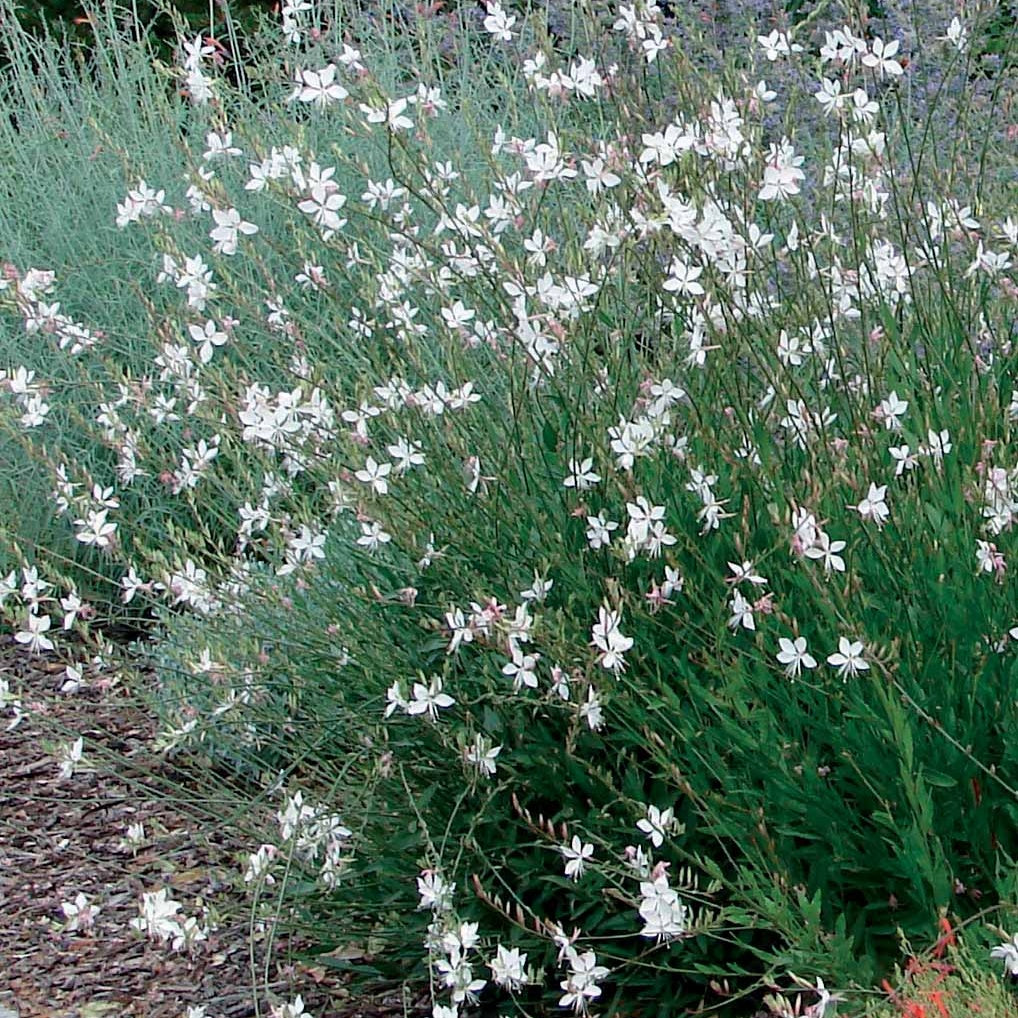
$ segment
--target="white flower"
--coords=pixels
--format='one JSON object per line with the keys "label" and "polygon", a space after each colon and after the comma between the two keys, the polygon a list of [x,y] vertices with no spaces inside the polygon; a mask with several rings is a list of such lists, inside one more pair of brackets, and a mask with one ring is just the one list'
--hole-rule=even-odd
{"label": "white flower", "polygon": [[404,474],[414,467],[423,466],[425,462],[425,456],[422,450],[422,442],[414,440],[410,440],[400,436],[394,444],[387,446],[387,452],[393,457],[396,474]]}
{"label": "white flower", "polygon": [[944,36],[939,37],[940,41],[946,41],[955,47],[959,53],[964,53],[968,45],[968,31],[956,15],[952,19]]}
{"label": "white flower", "polygon": [[388,493],[388,483],[387,479],[392,470],[392,464],[388,462],[378,463],[371,456],[368,456],[364,468],[355,472],[356,479],[370,486],[379,496]]}
{"label": "white flower", "polygon": [[64,746],[60,750],[58,756],[58,779],[65,780],[72,777],[78,764],[83,761],[83,738],[79,736],[75,741]]}
{"label": "white flower", "polygon": [[559,850],[566,860],[564,871],[566,876],[574,880],[578,880],[582,876],[586,862],[593,857],[594,847],[591,843],[583,843],[579,837],[574,835],[569,846],[560,846]]}
{"label": "white flower", "polygon": [[871,483],[867,494],[856,506],[849,507],[856,509],[863,519],[872,519],[879,529],[889,518],[889,511],[886,501],[887,485],[878,486]]}
{"label": "white flower", "polygon": [[128,824],[125,833],[118,847],[122,850],[129,851],[134,854],[138,848],[144,843],[146,837],[143,822],[135,822]]}
{"label": "white flower", "polygon": [[688,908],[680,900],[676,891],[669,886],[667,876],[663,873],[652,880],[641,882],[640,887],[642,899],[639,909],[639,915],[645,923],[640,935],[668,941],[687,932]]}
{"label": "white flower", "polygon": [[757,41],[762,48],[768,61],[774,62],[780,57],[803,51],[803,46],[791,43],[787,33],[774,30],[767,36],[758,36]]}
{"label": "white flower", "polygon": [[571,458],[569,462],[570,474],[563,480],[563,486],[585,491],[601,481],[601,477],[593,471],[593,459],[589,457],[581,461]]}
{"label": "white flower", "polygon": [[779,663],[785,665],[785,674],[792,679],[797,678],[802,667],[813,670],[817,665],[817,660],[807,652],[807,640],[802,637],[797,637],[794,641],[784,638],[779,638],[779,652],[776,656]]}
{"label": "white flower", "polygon": [[588,528],[586,532],[586,538],[591,549],[596,551],[609,545],[611,538],[611,533],[618,528],[619,524],[615,521],[607,520],[602,512],[596,516],[587,516]]}
{"label": "white flower", "polygon": [[298,70],[294,75],[295,88],[287,98],[287,102],[298,101],[311,104],[320,108],[347,98],[348,91],[335,81],[336,65],[330,64],[320,71],[306,70]]}
{"label": "white flower", "polygon": [[198,356],[202,364],[207,364],[211,361],[215,348],[225,345],[228,340],[228,334],[217,327],[214,321],[208,320],[203,326],[195,325],[189,326],[189,332],[191,337],[199,346]]}
{"label": "white flower", "polygon": [[535,571],[533,582],[531,587],[521,592],[521,598],[525,601],[532,601],[539,602],[543,601],[554,585],[554,581],[545,578],[539,573]]}
{"label": "white flower", "polygon": [[107,520],[109,509],[104,508],[98,511],[89,509],[83,518],[74,520],[74,524],[77,529],[75,536],[78,541],[84,544],[102,549],[110,548],[113,544],[118,525]]}
{"label": "white flower", "polygon": [[295,998],[292,1003],[286,1003],[276,1008],[273,1008],[271,1012],[271,1018],[301,1018],[304,1016],[311,1018],[310,1014],[305,1010],[304,1003],[301,995],[298,994]]}
{"label": "white flower", "polygon": [[452,900],[456,885],[448,883],[440,873],[434,870],[422,870],[420,875],[417,879],[417,885],[420,898],[418,909],[427,909],[437,912],[449,911],[452,907]]}
{"label": "white flower", "polygon": [[233,208],[223,210],[213,209],[212,214],[216,225],[209,235],[214,242],[213,251],[226,255],[234,255],[237,250],[238,239],[241,234],[250,235],[258,233],[258,227],[251,223],[242,220],[239,212]]}
{"label": "white flower", "polygon": [[497,758],[501,751],[502,745],[492,746],[489,740],[477,733],[473,743],[464,750],[464,758],[467,763],[477,768],[482,776],[491,777],[495,775],[497,767]]}
{"label": "white flower", "polygon": [[232,139],[232,132],[226,131],[221,135],[215,132],[209,132],[206,137],[207,150],[203,154],[203,159],[209,161],[224,156],[228,157],[239,156],[243,154],[240,148],[233,146]]}
{"label": "white flower", "polygon": [[845,571],[845,562],[839,553],[846,547],[846,541],[832,541],[828,534],[822,530],[816,533],[815,544],[805,549],[804,555],[808,558],[814,560],[822,560],[825,569],[825,573]]}
{"label": "white flower", "polygon": [[585,721],[591,731],[598,731],[603,727],[604,717],[601,702],[595,689],[592,685],[587,687],[587,693],[585,702],[579,705],[578,711],[579,717]]}
{"label": "white flower", "polygon": [[755,631],[755,622],[753,605],[736,589],[729,604],[731,615],[727,625],[734,630],[740,627],[751,631]]}
{"label": "white flower", "polygon": [[559,983],[564,992],[559,1001],[559,1007],[571,1007],[576,1014],[587,1014],[590,1001],[601,996],[602,991],[597,982],[609,975],[609,969],[597,964],[595,952],[591,951],[580,954],[568,943],[564,950],[572,971],[568,978]]}
{"label": "white flower", "polygon": [[391,131],[401,130],[411,130],[414,122],[404,114],[409,101],[405,98],[401,98],[391,102],[387,102],[383,108],[372,107],[362,103],[360,109],[368,124],[386,124]]}
{"label": "white flower", "polygon": [[64,927],[66,932],[86,931],[91,928],[97,915],[101,912],[101,907],[90,904],[89,900],[84,893],[79,892],[72,902],[65,902],[61,903],[61,909],[67,920]]}
{"label": "white flower", "polygon": [[370,552],[376,551],[385,544],[391,541],[392,537],[377,521],[361,523],[362,535],[356,539],[356,544],[365,548]]}
{"label": "white flower", "polygon": [[894,57],[900,47],[900,41],[894,40],[885,44],[881,37],[875,37],[871,44],[870,51],[861,57],[863,65],[876,70],[881,78],[885,75],[898,76],[904,74],[904,68]]}
{"label": "white flower", "polygon": [[65,679],[60,688],[60,692],[70,694],[79,692],[83,684],[83,668],[68,663],[64,670]]}
{"label": "white flower", "polygon": [[993,948],[990,953],[990,959],[1001,959],[1004,963],[1005,972],[1009,973],[1011,976],[1018,977],[1018,933],[1016,933],[1010,941]]}
{"label": "white flower", "polygon": [[674,811],[671,807],[662,811],[657,806],[647,805],[646,818],[639,820],[636,825],[649,839],[655,848],[659,848],[663,843],[665,837],[675,825]]}
{"label": "white flower", "polygon": [[514,642],[511,648],[512,660],[504,665],[502,669],[503,674],[513,679],[513,690],[518,693],[524,685],[530,688],[537,688],[538,684],[536,669],[540,654],[524,654]]}
{"label": "white flower", "polygon": [[438,710],[450,707],[455,703],[452,697],[442,691],[442,678],[434,675],[427,686],[420,682],[414,682],[412,693],[413,698],[408,704],[406,710],[409,715],[413,716],[427,713],[433,720],[437,720]]}
{"label": "white flower", "polygon": [[495,984],[512,992],[518,991],[526,980],[525,971],[528,954],[520,952],[518,948],[508,949],[498,943],[495,956],[489,964]]}
{"label": "white flower", "polygon": [[841,83],[836,79],[829,79],[823,78],[820,83],[820,90],[813,95],[822,106],[825,116],[835,112],[843,105],[845,98],[841,91]]}
{"label": "white flower", "polygon": [[948,429],[943,429],[938,433],[932,429],[928,429],[928,445],[921,450],[930,456],[937,468],[941,466],[944,457],[951,452],[953,448]]}
{"label": "white flower", "polygon": [[602,667],[617,674],[625,669],[624,653],[631,649],[634,642],[633,638],[625,636],[618,630],[621,620],[621,612],[613,611],[602,605],[599,609],[598,621],[592,628],[591,644],[600,651],[599,660]]}
{"label": "white flower", "polygon": [[511,41],[513,37],[511,29],[518,19],[514,16],[509,16],[496,0],[486,4],[487,15],[484,19],[483,24],[484,29],[499,40],[505,42]]}
{"label": "white flower", "polygon": [[768,581],[765,577],[756,573],[754,565],[751,561],[744,561],[740,563],[728,562],[727,564],[733,575],[731,582],[736,583],[743,582],[747,582],[753,585],[760,586],[766,585]]}
{"label": "white flower", "polygon": [[860,671],[869,670],[869,665],[862,657],[864,647],[861,641],[852,641],[842,636],[839,640],[839,651],[827,657],[827,663],[836,668],[840,677],[847,681],[848,676],[855,677]]}
{"label": "white flower", "polygon": [[275,879],[269,870],[277,853],[276,847],[268,844],[262,844],[256,852],[249,854],[243,882],[248,883],[264,881],[267,886],[275,883]]}
{"label": "white flower", "polygon": [[17,632],[14,637],[15,641],[26,646],[31,653],[39,653],[45,650],[54,650],[54,644],[45,634],[51,627],[51,618],[47,615],[40,615],[33,611],[29,611],[26,620],[24,629]]}
{"label": "white flower", "polygon": [[680,296],[699,296],[705,293],[703,286],[697,281],[704,271],[700,265],[690,265],[676,257],[671,264],[669,276],[662,285],[665,290],[676,293]]}
{"label": "white flower", "polygon": [[908,409],[909,403],[899,398],[896,392],[892,391],[886,399],[879,403],[878,414],[883,421],[886,429],[896,431],[901,430],[901,423],[900,419]]}
{"label": "white flower", "polygon": [[909,445],[905,444],[899,446],[893,446],[889,447],[888,451],[890,455],[895,462],[895,477],[901,476],[904,471],[915,469],[918,464],[917,455],[911,452]]}
{"label": "white flower", "polygon": [[170,898],[168,889],[164,887],[155,892],[144,892],[138,906],[140,915],[129,923],[132,927],[146,934],[151,939],[163,942],[170,941],[181,933],[181,924],[177,914],[182,907],[180,903]]}
{"label": "white flower", "polygon": [[787,138],[783,138],[780,145],[770,145],[761,188],[759,192],[759,198],[764,201],[783,200],[800,192],[799,183],[805,179],[805,174],[800,168],[805,160],[803,156],[796,155],[794,148]]}

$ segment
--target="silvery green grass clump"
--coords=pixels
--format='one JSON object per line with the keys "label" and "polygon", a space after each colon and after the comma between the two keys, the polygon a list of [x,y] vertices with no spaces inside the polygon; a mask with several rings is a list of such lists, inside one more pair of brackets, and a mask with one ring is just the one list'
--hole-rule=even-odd
{"label": "silvery green grass clump", "polygon": [[[289,1],[242,44],[226,18],[211,36],[182,37],[175,66],[153,61],[125,10],[95,6],[91,55],[32,42],[5,18],[2,334],[5,575],[0,595],[17,643],[75,666],[105,621],[144,628],[157,671],[162,751],[204,760],[265,825],[239,867],[262,921],[283,909],[314,933],[325,962],[430,988],[434,1018],[473,1014],[675,1014],[696,1006],[726,1014],[857,1015],[880,1003],[903,936],[932,942],[942,916],[976,942],[1005,995],[1018,956],[1018,603],[1010,577],[1018,499],[1016,348],[1018,213],[1015,23],[1004,4],[717,4],[422,8]],[[0,700],[14,724],[28,707],[5,679]]]}

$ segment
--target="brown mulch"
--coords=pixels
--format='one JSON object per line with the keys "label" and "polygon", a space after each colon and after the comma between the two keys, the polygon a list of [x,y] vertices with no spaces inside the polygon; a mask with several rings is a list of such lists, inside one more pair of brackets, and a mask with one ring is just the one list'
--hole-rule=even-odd
{"label": "brown mulch", "polygon": [[[263,942],[250,939],[250,906],[239,883],[240,859],[254,847],[237,835],[203,821],[160,793],[160,776],[169,765],[149,749],[156,723],[121,683],[86,673],[86,685],[76,693],[60,693],[64,665],[44,657],[31,657],[7,640],[0,642],[0,672],[21,697],[27,716],[9,731],[9,711],[0,716],[0,1018],[113,1018],[117,1016],[183,1018],[188,1006],[205,1005],[209,1018],[268,1016],[272,1007],[301,993],[310,1016],[325,1018],[403,1014],[402,1002],[392,997],[353,1000],[337,975],[289,961],[299,944],[277,938],[267,964]],[[213,911],[219,925],[190,955],[150,941],[128,924],[137,916],[141,893],[166,886],[186,915],[199,915],[203,904]],[[102,909],[91,932],[67,932],[61,906],[81,892]],[[81,734],[85,739],[85,762],[94,766],[59,781],[55,751]],[[143,822],[147,840],[134,854],[120,844],[128,823]]]}

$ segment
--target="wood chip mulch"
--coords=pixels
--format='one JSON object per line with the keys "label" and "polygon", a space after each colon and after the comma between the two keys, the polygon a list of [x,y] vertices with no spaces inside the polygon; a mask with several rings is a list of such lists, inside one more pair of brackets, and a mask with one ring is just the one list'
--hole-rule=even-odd
{"label": "wood chip mulch", "polygon": [[[267,1018],[273,1007],[302,994],[309,1018],[352,1018],[404,1014],[404,1002],[391,994],[371,1000],[350,998],[339,973],[325,973],[290,960],[300,945],[277,939],[267,965],[262,942],[250,936],[250,906],[238,884],[239,860],[253,846],[230,832],[196,820],[193,812],[159,794],[157,776],[168,765],[150,751],[155,722],[119,682],[86,674],[86,684],[76,693],[62,693],[63,665],[44,656],[31,657],[7,639],[0,641],[0,671],[21,698],[26,717],[9,731],[9,711],[0,716],[0,1018],[119,1018],[184,1018],[189,1007],[205,1006],[208,1018]],[[206,905],[218,925],[190,955],[151,941],[130,926],[142,893],[167,887],[186,915],[200,915]],[[101,909],[90,931],[69,931],[61,906],[82,892]],[[55,753],[78,736],[84,736],[85,757],[102,761],[61,780]],[[128,824],[143,822],[146,840],[135,852],[121,843]],[[120,773],[104,762],[120,760]]]}

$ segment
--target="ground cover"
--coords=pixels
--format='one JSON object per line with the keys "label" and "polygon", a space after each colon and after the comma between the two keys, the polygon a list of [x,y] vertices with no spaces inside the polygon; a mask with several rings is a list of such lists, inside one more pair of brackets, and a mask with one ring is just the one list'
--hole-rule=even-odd
{"label": "ground cover", "polygon": [[[117,1016],[239,1018],[268,1013],[300,994],[307,1009],[324,1018],[372,1018],[413,1012],[412,1001],[396,987],[351,995],[344,974],[311,964],[308,942],[281,933],[267,958],[265,933],[258,935],[241,877],[245,843],[241,828],[223,824],[224,803],[214,816],[207,801],[181,799],[178,792],[203,783],[151,753],[158,726],[137,691],[150,677],[124,666],[115,651],[106,662],[92,663],[70,688],[63,664],[27,658],[8,640],[2,648],[2,673],[25,697],[22,720],[0,737],[0,779],[4,812],[0,818],[0,941],[3,945],[0,1014],[7,1018],[79,1015],[83,1018],[113,1018]],[[209,931],[199,950],[173,951],[133,927],[144,894],[162,889],[201,913]],[[75,764],[73,775],[61,776],[62,749],[79,735],[88,742],[88,754]]]}
{"label": "ground cover", "polygon": [[[4,556],[0,598],[15,644],[73,685],[101,633],[116,625],[153,676],[145,686],[152,769],[188,764],[177,798],[230,809],[255,924],[285,916],[313,968],[425,992],[434,1018],[473,1013],[863,1013],[881,1005],[926,1008],[892,983],[903,945],[949,936],[1007,1002],[1018,896],[1018,603],[1009,575],[1018,492],[1015,456],[1016,67],[1001,39],[1015,26],[999,2],[917,11],[895,5],[566,5],[560,10],[370,8],[290,1],[239,49],[218,39],[181,33],[172,65],[151,52],[117,4],[95,4],[89,52],[41,44],[4,19],[2,220],[7,258],[0,286]],[[206,917],[143,896],[142,931],[165,947],[207,952]],[[69,781],[102,738],[85,716],[59,749]],[[2,688],[6,716],[23,722],[32,692],[17,675]]]}

